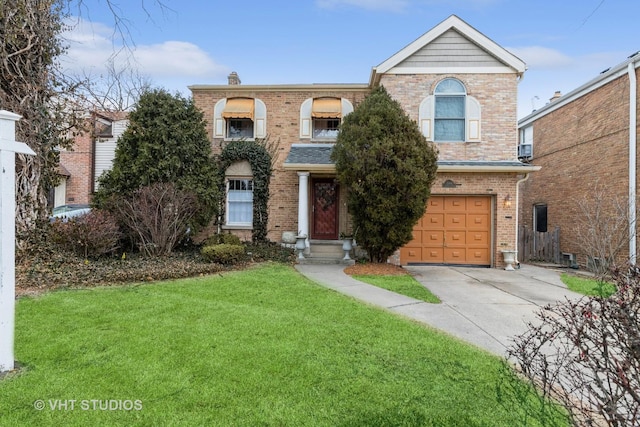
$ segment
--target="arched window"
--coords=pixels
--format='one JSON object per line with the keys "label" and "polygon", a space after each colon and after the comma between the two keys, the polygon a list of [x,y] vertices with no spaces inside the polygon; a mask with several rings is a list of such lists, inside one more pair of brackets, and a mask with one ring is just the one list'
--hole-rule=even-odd
{"label": "arched window", "polygon": [[326,141],[335,141],[343,117],[352,112],[353,112],[353,106],[348,100],[343,98],[320,97],[306,99],[301,105],[300,112],[300,138],[316,140],[321,142]]}
{"label": "arched window", "polygon": [[428,140],[438,142],[481,142],[480,132],[481,110],[479,102],[473,97],[468,95],[464,84],[455,78],[446,78],[438,83],[433,94],[423,99],[419,107],[419,123],[422,133]]}
{"label": "arched window", "polygon": [[266,136],[266,106],[260,99],[248,98],[226,98],[217,102],[214,108],[214,138],[224,138],[228,140],[263,138]]}
{"label": "arched window", "polygon": [[251,227],[253,223],[253,179],[251,167],[248,161],[244,160],[230,165],[225,172],[226,190],[226,218],[225,225],[231,227]]}
{"label": "arched window", "polygon": [[466,96],[466,90],[463,84],[455,79],[449,78],[440,82],[435,89],[434,139],[436,142],[443,141],[465,141]]}

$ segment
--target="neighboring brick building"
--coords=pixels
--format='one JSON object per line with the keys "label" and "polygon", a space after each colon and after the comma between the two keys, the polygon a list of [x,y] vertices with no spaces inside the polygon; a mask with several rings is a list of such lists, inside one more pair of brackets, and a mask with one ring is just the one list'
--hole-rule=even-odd
{"label": "neighboring brick building", "polygon": [[[279,153],[272,179],[269,219],[269,239],[280,242],[284,232],[302,233],[308,235],[307,246],[312,254],[316,244],[337,240],[340,232],[349,231],[349,220],[345,205],[345,188],[340,188],[335,180],[335,166],[329,158],[341,119],[352,111],[378,85],[383,85],[417,123],[428,140],[435,142],[439,151],[438,173],[426,214],[414,229],[414,239],[399,252],[399,263],[467,264],[499,267],[503,265],[502,249],[516,249],[516,202],[518,182],[539,168],[517,160],[517,83],[526,69],[523,62],[457,17],[451,16],[373,69],[368,84],[254,85],[242,85],[236,73],[229,76],[229,85],[191,85],[194,102],[204,113],[214,153],[219,153],[226,142],[242,138],[268,138],[279,143]],[[251,168],[240,162],[227,171],[227,213],[223,228],[247,237],[251,229]]]}
{"label": "neighboring brick building", "polygon": [[113,161],[117,140],[124,131],[128,125],[127,112],[94,112],[87,116],[87,131],[75,136],[73,149],[60,151],[60,165],[59,172],[62,178],[61,182],[53,191],[52,208],[58,206],[66,204],[89,204],[98,184],[97,180],[104,171],[110,169]]}
{"label": "neighboring brick building", "polygon": [[[531,164],[541,166],[541,171],[532,175],[521,188],[519,222],[530,230],[545,231],[560,228],[560,260],[589,267],[596,255],[576,239],[578,225],[588,216],[580,209],[580,200],[591,200],[591,214],[598,208],[605,209],[611,200],[619,200],[623,209],[633,213],[628,219],[634,224],[635,203],[638,187],[636,180],[637,166],[636,144],[638,115],[637,98],[639,93],[637,78],[640,56],[636,54],[620,64],[605,71],[587,83],[562,96],[557,91],[549,103],[519,121],[520,141],[520,157]],[[632,227],[618,260],[635,259],[636,227]],[[607,222],[612,215],[628,215],[605,210],[601,225]],[[604,200],[598,200],[598,187],[608,193]]]}

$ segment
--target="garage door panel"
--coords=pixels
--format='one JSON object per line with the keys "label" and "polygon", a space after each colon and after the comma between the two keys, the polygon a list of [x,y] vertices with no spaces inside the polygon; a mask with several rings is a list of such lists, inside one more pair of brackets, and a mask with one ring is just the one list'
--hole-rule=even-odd
{"label": "garage door panel", "polygon": [[426,262],[433,263],[444,263],[444,250],[442,247],[438,248],[428,248],[424,247],[420,248],[411,248],[403,247],[400,252],[401,258],[402,259],[409,263],[413,262],[422,263]]}
{"label": "garage door panel", "polygon": [[413,240],[400,250],[401,264],[414,263],[430,263],[490,265],[491,261],[491,248],[492,200],[490,196],[431,196],[427,204],[426,213],[416,225],[413,231]]}
{"label": "garage door panel", "polygon": [[443,212],[444,208],[444,198],[441,196],[431,196],[428,200],[426,209],[427,213],[432,213]]}
{"label": "garage door panel", "polygon": [[450,212],[466,212],[466,197],[460,196],[461,197],[455,196],[450,196],[448,197],[444,197],[444,207],[445,211]]}
{"label": "garage door panel", "polygon": [[444,253],[444,262],[452,264],[466,264],[466,252],[465,248],[445,248]]}
{"label": "garage door panel", "polygon": [[466,257],[467,263],[472,264],[487,264],[486,260],[490,259],[490,252],[488,248],[479,248],[475,249],[471,248],[467,248]]}
{"label": "garage door panel", "polygon": [[464,230],[466,227],[466,216],[464,213],[460,214],[458,212],[454,214],[446,214],[444,218],[444,227],[447,229],[460,229]]}
{"label": "garage door panel", "polygon": [[466,242],[467,246],[472,247],[488,247],[490,243],[489,238],[489,234],[487,231],[483,232],[477,231],[468,231],[466,234]]}
{"label": "garage door panel", "polygon": [[466,232],[462,231],[459,232],[455,231],[454,232],[448,231],[446,234],[446,239],[445,246],[454,247],[461,247],[466,246]]}
{"label": "garage door panel", "polygon": [[485,230],[489,228],[490,220],[490,214],[468,214],[466,223],[467,225],[467,229],[472,229]]}

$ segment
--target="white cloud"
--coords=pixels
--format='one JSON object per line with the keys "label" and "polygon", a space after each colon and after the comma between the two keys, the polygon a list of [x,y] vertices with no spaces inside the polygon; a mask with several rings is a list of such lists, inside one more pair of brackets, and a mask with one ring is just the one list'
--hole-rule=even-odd
{"label": "white cloud", "polygon": [[116,68],[135,67],[141,75],[148,76],[153,82],[162,85],[170,81],[184,81],[183,86],[190,83],[194,77],[205,77],[209,80],[215,80],[225,77],[231,70],[227,67],[216,63],[209,54],[193,43],[182,41],[165,41],[161,43],[148,45],[138,44],[125,47],[118,43],[118,33],[112,28],[99,23],[94,23],[78,18],[74,22],[72,29],[63,35],[69,44],[69,49],[61,60],[62,65],[72,74],[80,75],[87,74],[94,75],[102,73],[106,70],[106,65],[111,58],[115,62]]}
{"label": "white cloud", "polygon": [[512,53],[525,62],[529,68],[564,68],[575,64],[575,60],[568,56],[554,49],[538,46],[531,46],[525,47],[506,48]]}

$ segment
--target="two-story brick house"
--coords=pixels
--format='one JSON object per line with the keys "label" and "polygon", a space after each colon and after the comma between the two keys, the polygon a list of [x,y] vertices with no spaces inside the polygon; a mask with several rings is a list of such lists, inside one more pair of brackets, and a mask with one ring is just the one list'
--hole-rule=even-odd
{"label": "two-story brick house", "polygon": [[[340,188],[335,179],[335,167],[330,157],[342,117],[350,113],[378,85],[382,85],[416,122],[427,139],[435,142],[439,151],[438,172],[425,216],[414,228],[414,239],[398,253],[400,264],[421,263],[503,266],[502,249],[515,250],[517,229],[516,206],[519,181],[538,168],[517,161],[517,85],[526,68],[523,62],[456,16],[451,16],[373,69],[367,84],[242,85],[235,72],[230,76],[228,85],[190,85],[195,104],[204,112],[214,153],[219,153],[226,142],[241,138],[268,138],[279,141],[280,149],[272,178],[269,220],[269,238],[279,242],[284,231],[308,235],[307,247],[313,255],[315,244],[337,240],[340,232],[349,231],[349,219],[345,204],[346,188]],[[251,170],[247,162],[240,162],[227,170],[227,213],[223,228],[248,237],[251,227]]]}
{"label": "two-story brick house", "polygon": [[[533,112],[519,121],[520,146],[519,151],[522,160],[541,167],[541,171],[531,175],[521,188],[520,223],[530,230],[545,232],[560,228],[559,261],[586,266],[599,261],[596,254],[577,238],[578,226],[600,209],[606,214],[600,225],[605,225],[610,215],[622,216],[628,221],[629,229],[622,232],[629,237],[621,236],[623,248],[617,261],[630,260],[635,263],[637,234],[636,218],[638,185],[637,178],[637,142],[639,113],[637,99],[640,94],[637,82],[640,54],[636,53],[617,65],[604,71],[590,81],[563,95],[557,92],[545,106]],[[617,200],[627,212],[606,212],[610,200]],[[600,190],[607,190],[604,199],[598,200]]]}

